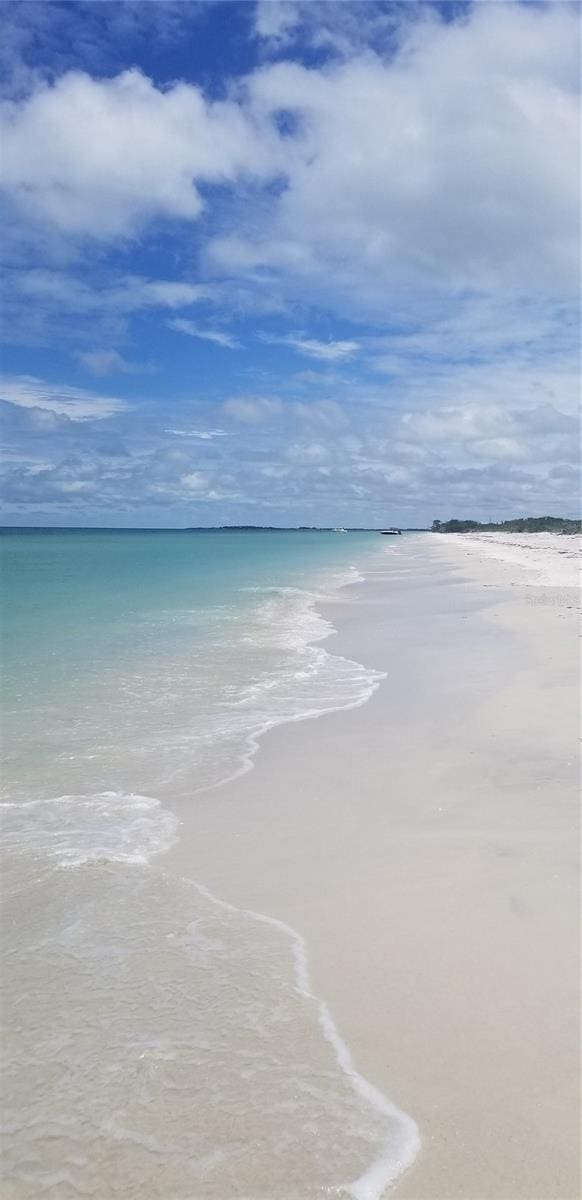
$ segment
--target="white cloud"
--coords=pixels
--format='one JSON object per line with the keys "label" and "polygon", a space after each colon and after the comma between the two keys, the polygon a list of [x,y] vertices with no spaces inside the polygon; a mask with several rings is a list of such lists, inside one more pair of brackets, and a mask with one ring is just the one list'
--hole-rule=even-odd
{"label": "white cloud", "polygon": [[228,436],[226,431],[220,428],[207,430],[189,429],[165,429],[165,433],[180,437],[193,437],[200,440],[212,440],[221,437]]}
{"label": "white cloud", "polygon": [[[444,21],[430,8],[415,10],[415,20],[402,19],[399,35],[385,59],[369,50],[310,69],[296,62],[279,62],[257,69],[222,101],[208,101],[197,87],[180,82],[162,91],[136,69],[107,80],[72,71],[25,99],[2,106],[5,191],[18,210],[66,234],[79,233],[102,239],[128,236],[159,216],[178,222],[197,219],[204,203],[196,182],[245,188],[235,207],[221,206],[226,233],[212,240],[209,257],[221,270],[248,278],[257,292],[276,285],[353,311],[383,311],[409,297],[410,289],[455,293],[467,289],[577,289],[577,223],[579,203],[577,12],[574,5],[479,4],[455,21]],[[306,8],[270,3],[257,8],[256,29],[276,37]],[[276,178],[281,186],[259,195],[255,191]],[[349,4],[350,27],[358,24]]]}
{"label": "white cloud", "polygon": [[[235,499],[237,494],[224,489],[223,483],[207,473],[196,470],[181,476],[179,480],[178,494],[185,493],[190,498],[202,501],[215,501]],[[160,486],[159,490],[172,494],[175,490],[171,485],[166,487]]]}
{"label": "white cloud", "polygon": [[268,464],[259,468],[259,470],[261,475],[268,479],[280,480],[288,477],[290,473],[290,467],[279,464]]}
{"label": "white cloud", "polygon": [[91,351],[81,352],[76,355],[78,361],[94,375],[100,377],[112,374],[150,374],[154,369],[151,364],[141,364],[128,361],[118,352],[112,349],[108,350],[103,349]]}
{"label": "white cloud", "polygon": [[279,336],[262,333],[260,337],[262,341],[268,344],[277,344],[290,346],[298,352],[308,357],[327,362],[340,362],[352,359],[359,349],[359,343],[351,340],[330,340],[326,342],[296,334],[291,334],[284,336]]}
{"label": "white cloud", "polygon": [[195,493],[205,492],[208,488],[208,477],[205,473],[198,471],[194,471],[182,476],[180,480],[182,486]]}
{"label": "white cloud", "polygon": [[292,404],[292,414],[299,419],[309,424],[315,424],[332,429],[342,428],[347,422],[346,414],[341,406],[332,400],[313,400],[308,403],[300,401]]}
{"label": "white cloud", "polygon": [[296,27],[300,19],[300,10],[298,5],[291,0],[258,0],[255,9],[255,31],[258,37],[279,42],[284,41],[289,32]]}
{"label": "white cloud", "polygon": [[316,465],[322,464],[327,462],[330,456],[329,450],[320,443],[298,443],[290,445],[285,452],[285,456],[288,461],[301,464]]}
{"label": "white cloud", "polygon": [[444,442],[447,446],[454,442],[466,443],[470,446],[478,439],[495,437],[503,430],[514,429],[514,422],[508,412],[499,406],[474,406],[469,405],[462,407],[448,407],[437,410],[403,414],[402,424],[405,429],[425,442]]}
{"label": "white cloud", "polygon": [[56,336],[77,345],[86,343],[89,338],[110,343],[127,337],[129,318],[134,314],[153,312],[160,310],[176,312],[207,302],[216,303],[217,289],[211,286],[177,280],[152,279],[136,274],[123,274],[109,270],[79,273],[51,268],[20,268],[7,272],[3,305],[3,324],[6,336],[17,342],[52,342]]}
{"label": "white cloud", "polygon": [[281,414],[283,407],[281,401],[275,398],[260,397],[256,398],[234,398],[226,401],[222,407],[225,414],[244,424],[254,425],[266,422]]}
{"label": "white cloud", "polygon": [[299,352],[309,357],[325,361],[344,361],[353,357],[359,348],[359,343],[347,340],[323,342],[308,338],[290,337],[287,341]]}
{"label": "white cloud", "polygon": [[68,494],[91,493],[96,491],[96,481],[72,479],[70,480],[63,480],[59,482],[57,486],[63,493]]}
{"label": "white cloud", "polygon": [[112,74],[115,65],[126,63],[129,54],[132,60],[149,45],[164,47],[178,43],[191,34],[193,22],[204,15],[204,6],[196,0],[166,0],[162,3],[142,3],[137,0],[130,0],[121,4],[105,3],[76,7],[41,3],[31,5],[19,3],[5,7],[3,14],[3,35],[0,50],[0,72],[3,94],[17,96],[47,76],[47,69],[56,61],[63,71],[69,65],[78,66],[81,58],[100,74]]}
{"label": "white cloud", "polygon": [[233,349],[241,348],[241,344],[235,337],[220,330],[209,329],[200,327],[190,320],[179,318],[175,318],[168,322],[169,327],[176,331],[197,339],[208,341],[224,348]]}
{"label": "white cloud", "polygon": [[238,228],[215,240],[211,251],[218,266],[257,279],[262,271],[286,280],[290,292],[320,299],[345,310],[389,314],[411,298],[411,290],[455,294],[468,289],[494,293],[504,290],[577,291],[579,180],[578,131],[578,16],[574,5],[475,4],[462,20],[442,22],[435,14],[411,24],[394,58],[384,61],[371,53],[318,69],[281,61],[256,72],[248,81],[248,103],[258,123],[276,122],[278,113],[294,114],[295,134],[286,137],[288,186],[280,191],[259,228]]}
{"label": "white cloud", "polygon": [[511,408],[501,404],[477,405],[466,403],[459,406],[407,413],[401,417],[399,433],[403,440],[409,439],[424,451],[425,459],[436,455],[439,462],[458,467],[476,464],[484,460],[492,464],[508,462],[525,462],[545,468],[555,460],[577,461],[579,457],[578,423],[575,418],[546,404],[530,409]]}
{"label": "white cloud", "polygon": [[137,275],[120,276],[115,281],[102,286],[96,283],[90,284],[71,274],[48,269],[33,269],[14,272],[10,280],[10,286],[24,296],[29,297],[40,303],[53,303],[61,309],[87,313],[103,310],[118,313],[127,313],[156,308],[175,310],[192,306],[213,297],[213,289],[209,286],[169,280],[153,280]]}
{"label": "white cloud", "polygon": [[578,327],[577,304],[549,303],[539,297],[491,296],[467,296],[449,305],[445,314],[438,302],[431,310],[424,305],[414,319],[409,316],[407,331],[366,338],[366,348],[374,353],[370,364],[380,373],[393,374],[417,369],[420,363],[430,361],[440,368],[443,363],[470,363],[508,360],[527,366],[542,358],[561,358],[572,353],[573,335]]}
{"label": "white cloud", "polygon": [[322,51],[345,57],[352,56],[358,51],[373,45],[389,52],[402,34],[402,27],[418,19],[420,6],[409,4],[394,6],[373,0],[336,3],[324,0],[258,0],[255,11],[255,32],[263,41],[268,52],[278,54],[284,46],[300,39],[302,45],[318,52]]}
{"label": "white cloud", "polygon": [[18,376],[0,378],[0,398],[12,405],[28,409],[39,409],[54,414],[67,417],[72,421],[79,422],[100,420],[114,416],[128,407],[125,401],[111,397],[104,397],[82,389],[65,385],[52,385],[32,376]]}
{"label": "white cloud", "polygon": [[503,357],[489,362],[437,364],[433,361],[420,362],[390,384],[390,392],[401,410],[425,409],[435,411],[446,408],[471,409],[482,408],[486,411],[490,405],[511,410],[531,410],[545,404],[568,414],[577,414],[579,409],[579,371],[575,356],[565,355],[556,361],[542,357],[529,363],[520,362],[519,358]]}
{"label": "white cloud", "polygon": [[212,290],[206,286],[192,284],[179,281],[149,280],[136,276],[128,276],[110,291],[108,299],[111,306],[122,311],[134,311],[146,308],[157,308],[180,309],[205,300],[212,296]]}
{"label": "white cloud", "polygon": [[257,178],[268,177],[273,171],[268,137],[258,138],[236,101],[207,101],[197,87],[181,82],[160,90],[136,68],[111,79],[94,79],[81,71],[68,72],[52,85],[41,85],[25,100],[4,102],[0,110],[0,134],[3,150],[3,187],[6,194],[30,219],[39,220],[66,235],[85,235],[101,240],[129,236],[149,221],[159,217],[190,222],[198,218],[205,206],[196,182],[221,184],[232,182],[250,170]]}

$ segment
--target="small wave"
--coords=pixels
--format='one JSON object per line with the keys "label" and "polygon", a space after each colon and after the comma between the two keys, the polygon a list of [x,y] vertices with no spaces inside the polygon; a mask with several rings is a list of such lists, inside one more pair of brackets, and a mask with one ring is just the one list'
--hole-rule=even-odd
{"label": "small wave", "polygon": [[44,857],[60,866],[77,866],[94,862],[119,862],[147,864],[153,855],[164,852],[177,840],[178,818],[155,798],[111,791],[93,795],[66,795],[17,803],[2,803],[2,845],[13,854],[24,853]]}
{"label": "small wave", "polygon": [[18,779],[8,799],[20,802],[4,809],[4,842],[11,850],[45,854],[52,861],[73,865],[94,861],[122,861],[142,863],[168,848],[176,838],[177,820],[165,802],[182,801],[231,781],[251,769],[262,736],[277,725],[311,719],[366,703],[385,675],[332,652],[322,645],[336,630],[318,606],[337,597],[338,590],[364,578],[354,566],[320,576],[318,589],[274,585],[252,589],[258,603],[230,613],[218,650],[212,625],[210,639],[181,657],[152,656],[130,673],[122,667],[117,678],[109,670],[96,680],[95,703],[76,705],[75,722],[65,723],[57,711],[57,735],[66,727],[68,740],[60,746],[50,726],[51,714],[47,713],[44,729],[54,750],[49,774],[57,787],[64,784],[63,795],[55,796],[48,775],[42,782],[44,798],[28,799],[40,790],[37,776],[27,794],[25,775]]}
{"label": "small wave", "polygon": [[[415,1123],[357,1071],[326,1005],[311,991],[305,941],[286,923],[227,903],[193,881],[174,876],[154,865],[126,867],[118,862],[47,874],[29,890],[25,904],[13,897],[6,918],[10,927],[18,914],[19,937],[10,950],[10,970],[4,974],[6,1027],[12,1051],[3,1071],[7,1093],[5,1163],[22,1200],[73,1193],[112,1196],[127,1189],[155,1200],[254,1196],[255,1200],[313,1200],[324,1195],[362,1200],[377,1200],[412,1161],[420,1144]],[[28,995],[24,1021],[21,996]]]}
{"label": "small wave", "polygon": [[380,1200],[386,1189],[406,1171],[418,1154],[421,1144],[418,1127],[414,1119],[396,1106],[377,1088],[358,1072],[354,1065],[349,1048],[340,1035],[327,1004],[312,992],[309,971],[308,954],[306,940],[293,927],[280,920],[252,910],[240,909],[217,897],[203,885],[195,883],[196,889],[218,907],[236,914],[242,913],[281,932],[291,940],[297,992],[304,1000],[316,1003],[318,1013],[318,1022],[325,1040],[332,1046],[337,1063],[356,1095],[375,1112],[396,1127],[398,1138],[396,1147],[393,1128],[382,1150],[355,1180],[347,1181],[333,1189],[337,1195],[349,1195],[354,1200]]}
{"label": "small wave", "polygon": [[263,598],[252,614],[245,614],[244,630],[239,637],[240,646],[257,648],[260,660],[267,654],[276,655],[273,664],[253,674],[248,681],[240,682],[226,692],[220,707],[233,736],[233,749],[237,760],[233,768],[211,781],[206,780],[192,790],[199,792],[220,788],[251,770],[263,735],[279,725],[318,718],[336,711],[360,707],[368,701],[386,677],[385,673],[329,651],[319,644],[336,633],[335,625],[319,611],[319,605],[335,601],[339,589],[361,582],[366,578],[353,565],[346,569],[326,576],[318,590],[289,585],[265,585],[243,589]]}

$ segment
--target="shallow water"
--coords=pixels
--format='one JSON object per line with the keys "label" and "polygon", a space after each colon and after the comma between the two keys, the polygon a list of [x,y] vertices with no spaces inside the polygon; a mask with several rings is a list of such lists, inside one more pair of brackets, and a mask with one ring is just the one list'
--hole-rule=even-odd
{"label": "shallow water", "polygon": [[6,1061],[4,1066],[5,1196],[21,1200],[41,1194],[61,1200],[80,1195],[216,1200],[238,1197],[289,1200],[338,1195],[376,1198],[415,1153],[415,1124],[356,1074],[327,1009],[310,993],[305,948],[295,932],[262,916],[233,909],[195,883],[164,872],[163,853],[180,835],[171,802],[196,803],[197,793],[249,768],[260,733],[271,725],[365,702],[382,677],[330,652],[322,644],[331,627],[317,613],[317,601],[358,577],[358,567],[375,549],[373,538],[330,535],[9,534],[4,541],[4,623],[5,705],[3,968]]}

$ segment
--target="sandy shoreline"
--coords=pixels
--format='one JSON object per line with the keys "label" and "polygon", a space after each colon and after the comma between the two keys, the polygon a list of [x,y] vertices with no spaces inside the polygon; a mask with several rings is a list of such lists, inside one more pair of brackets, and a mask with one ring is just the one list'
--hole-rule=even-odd
{"label": "sandy shoreline", "polygon": [[387,673],[387,679],[364,707],[273,729],[263,738],[253,771],[205,797],[183,814],[182,838],[166,864],[194,877],[230,903],[255,909],[290,924],[306,938],[313,989],[326,1000],[358,1070],[418,1122],[423,1145],[419,1158],[395,1187],[395,1194],[419,1200],[572,1200],[579,1195],[577,677],[576,611],[568,564],[553,587],[546,547],[535,550],[547,573],[523,569],[511,553],[501,561],[473,539],[419,536],[389,546],[363,584],[344,591],[325,613],[339,630],[326,647]]}

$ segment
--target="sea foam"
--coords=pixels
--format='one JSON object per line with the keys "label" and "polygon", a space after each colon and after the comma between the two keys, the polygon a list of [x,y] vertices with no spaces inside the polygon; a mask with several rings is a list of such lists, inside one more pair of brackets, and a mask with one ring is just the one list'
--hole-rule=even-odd
{"label": "sea foam", "polygon": [[168,849],[176,841],[179,822],[175,815],[154,798],[125,793],[105,792],[93,795],[67,795],[18,803],[5,802],[0,805],[2,846],[13,856],[27,855],[44,858],[60,866],[78,866],[93,862],[120,862],[146,864],[152,856]]}
{"label": "sea foam", "polygon": [[[23,906],[21,892],[5,904],[3,936],[19,913],[20,943],[11,947],[11,970],[2,978],[6,1036],[12,1052],[4,1067],[5,1197],[29,1200],[41,1194],[59,1200],[78,1194],[97,1194],[105,1200],[126,1191],[157,1200],[223,1200],[236,1197],[260,1200],[315,1200],[323,1195],[376,1200],[413,1159],[419,1143],[415,1124],[357,1072],[328,1009],[310,989],[305,941],[280,921],[224,903],[196,883],[172,876],[157,866],[99,861],[38,877]],[[20,998],[27,993],[25,1021]]]}

